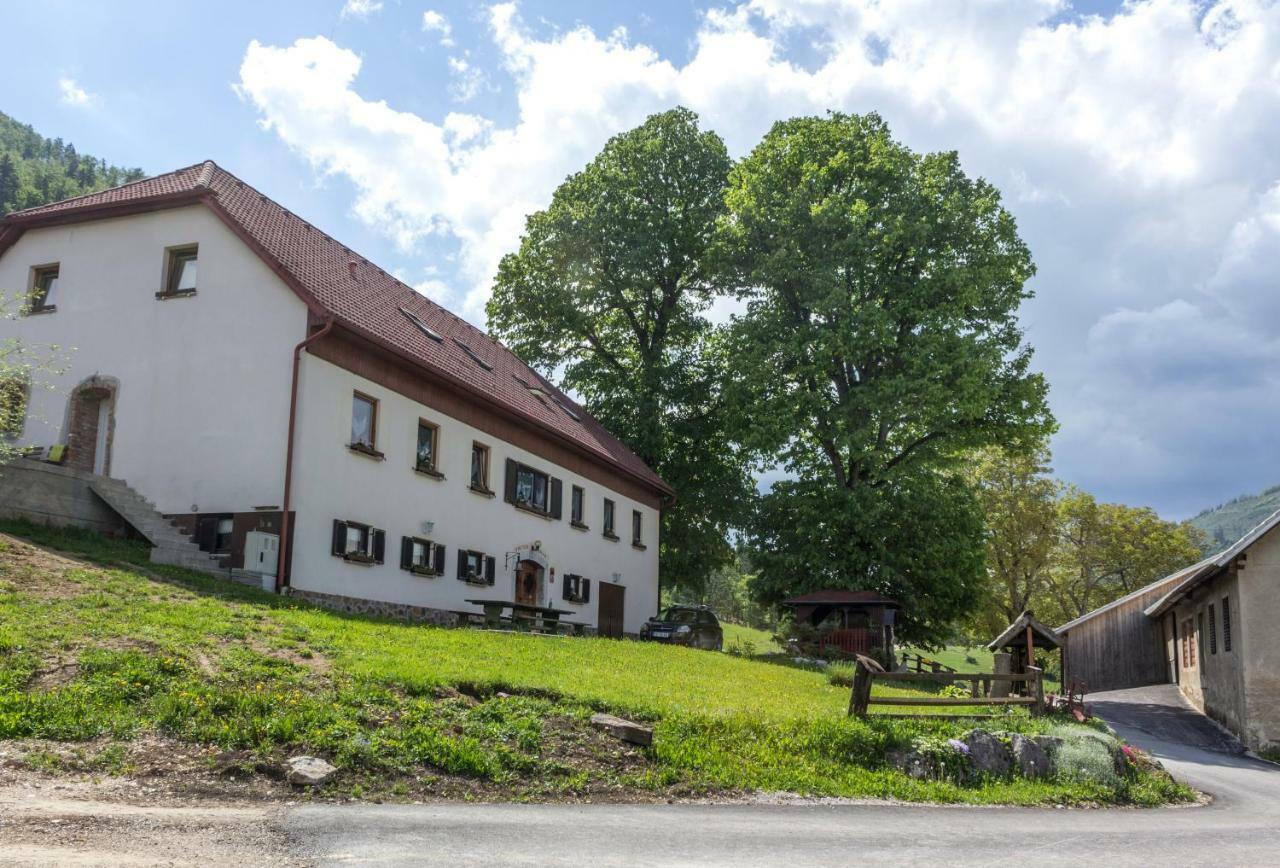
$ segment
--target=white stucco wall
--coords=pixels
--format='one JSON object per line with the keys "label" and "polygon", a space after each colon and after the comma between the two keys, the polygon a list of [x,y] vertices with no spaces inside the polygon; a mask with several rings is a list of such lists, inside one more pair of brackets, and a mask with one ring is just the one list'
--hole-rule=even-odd
{"label": "white stucco wall", "polygon": [[[292,583],[296,589],[450,610],[475,610],[464,600],[484,598],[512,600],[514,596],[514,563],[508,570],[504,555],[539,540],[546,562],[542,602],[575,612],[566,619],[596,625],[600,581],[616,581],[625,588],[624,630],[634,633],[657,608],[659,512],[466,424],[314,356],[304,355],[299,393],[299,432],[295,456],[295,526]],[[563,518],[555,521],[519,510],[502,499],[504,464],[510,457],[564,480]],[[330,555],[333,519],[358,521],[387,531],[385,564],[370,566],[354,565]],[[382,462],[349,451],[352,391],[359,391],[379,400],[377,447],[387,458]],[[398,567],[401,536],[427,537],[448,547],[445,576],[419,577]],[[455,578],[458,548],[477,550],[496,557],[497,577],[493,587],[471,585]],[[439,425],[438,467],[446,476],[442,481],[413,472],[419,418]],[[468,490],[472,441],[488,444],[491,451],[490,487],[498,494],[487,498]],[[575,573],[593,580],[590,603],[576,604],[562,600],[562,576]],[[571,485],[583,486],[586,532],[569,526]],[[616,502],[616,543],[601,536],[604,497]],[[643,551],[631,546],[632,509],[643,513]],[[425,522],[435,523],[429,536],[422,528]]]}
{"label": "white stucco wall", "polygon": [[[306,333],[306,307],[209,209],[197,205],[153,213],[29,231],[0,258],[0,293],[10,296],[27,290],[31,267],[56,262],[60,268],[56,312],[0,322],[0,340],[16,335],[32,345],[57,344],[67,349],[68,371],[50,380],[55,390],[33,389],[30,418],[19,440],[28,445],[64,443],[68,397],[75,386],[94,374],[119,380],[110,475],[126,480],[165,512],[234,511],[281,503],[292,348]],[[168,246],[199,244],[198,292],[192,297],[157,301]]]}

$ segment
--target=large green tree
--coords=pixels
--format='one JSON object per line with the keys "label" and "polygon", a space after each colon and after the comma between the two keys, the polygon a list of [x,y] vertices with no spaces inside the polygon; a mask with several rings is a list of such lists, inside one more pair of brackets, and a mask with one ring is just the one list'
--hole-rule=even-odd
{"label": "large green tree", "polygon": [[724,205],[724,190],[731,163],[722,140],[712,132],[701,130],[693,112],[679,108],[650,117],[640,127],[614,137],[583,170],[569,177],[556,191],[548,208],[529,216],[519,250],[502,259],[488,310],[489,328],[523,358],[580,396],[586,408],[672,485],[678,498],[663,512],[661,558],[664,584],[697,588],[711,571],[732,558],[726,534],[753,493],[744,455],[728,437],[723,406],[724,355],[717,331],[704,315],[720,291],[704,260]]}
{"label": "large green tree", "polygon": [[[982,573],[980,515],[971,495],[947,475],[963,451],[990,445],[1029,450],[1051,427],[1044,380],[1029,370],[1030,352],[1016,318],[1034,265],[994,187],[966,176],[955,153],[917,154],[895,141],[879,116],[834,114],[779,122],[732,173],[716,251],[742,292],[746,308],[735,324],[733,354],[739,377],[742,438],[749,446],[778,456],[799,483],[774,487],[755,527],[762,591],[773,598],[819,586],[868,587],[899,595],[906,604],[904,633],[933,631],[975,606]],[[904,551],[890,552],[887,539],[898,540]]]}

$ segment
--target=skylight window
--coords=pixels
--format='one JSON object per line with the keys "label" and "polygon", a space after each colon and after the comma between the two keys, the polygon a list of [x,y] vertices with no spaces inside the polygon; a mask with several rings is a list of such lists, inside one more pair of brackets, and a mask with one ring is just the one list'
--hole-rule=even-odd
{"label": "skylight window", "polygon": [[580,416],[573,410],[564,403],[557,401],[557,405],[569,416],[576,421],[580,421]]}
{"label": "skylight window", "polygon": [[492,371],[492,366],[479,357],[467,344],[458,338],[453,338],[454,342],[466,353],[468,357],[483,369],[487,371]]}
{"label": "skylight window", "polygon": [[432,329],[416,315],[404,307],[400,307],[399,310],[405,317],[429,338],[437,342],[443,342],[443,336]]}

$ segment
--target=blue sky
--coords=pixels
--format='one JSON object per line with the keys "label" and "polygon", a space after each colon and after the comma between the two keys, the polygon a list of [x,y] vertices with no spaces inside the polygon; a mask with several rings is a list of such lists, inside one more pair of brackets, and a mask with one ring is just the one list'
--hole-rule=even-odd
{"label": "blue sky", "polygon": [[1000,186],[1040,267],[1023,317],[1062,427],[1053,445],[1057,475],[1112,500],[1152,505],[1171,518],[1280,481],[1280,286],[1280,6],[1260,0],[1136,0],[1125,5],[1053,0],[759,0],[473,4],[410,0],[182,4],[178,3],[4,2],[9,72],[0,82],[0,110],[111,161],[157,173],[210,157],[478,325],[495,261],[517,243],[523,215],[545,204],[556,184],[596,153],[607,137],[674,103],[690,106],[741,156],[778,118],[833,110],[882,112],[902,141],[919,150],[957,149],[968,170]]}

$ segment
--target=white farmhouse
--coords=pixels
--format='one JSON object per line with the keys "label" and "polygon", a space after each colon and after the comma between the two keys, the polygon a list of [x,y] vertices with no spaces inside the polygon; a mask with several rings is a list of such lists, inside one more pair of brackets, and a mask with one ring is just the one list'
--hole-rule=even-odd
{"label": "white farmhouse", "polygon": [[[79,475],[126,518],[144,499],[227,570],[276,575],[276,586],[332,607],[451,622],[453,612],[480,611],[467,600],[488,599],[557,606],[604,634],[634,633],[657,608],[659,509],[674,492],[658,476],[587,413],[498,343],[209,161],[130,185],[10,215],[0,222],[0,293],[35,292],[30,314],[0,323],[0,338],[73,348],[53,390],[28,389],[26,424],[9,435],[32,447],[62,447],[60,472]],[[160,546],[165,532],[138,528]]]}

